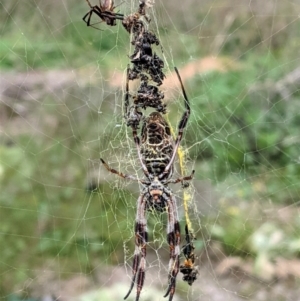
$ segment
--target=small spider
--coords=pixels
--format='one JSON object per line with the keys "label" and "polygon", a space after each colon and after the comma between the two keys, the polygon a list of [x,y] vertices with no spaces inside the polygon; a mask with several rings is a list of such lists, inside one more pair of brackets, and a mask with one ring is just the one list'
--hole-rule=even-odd
{"label": "small spider", "polygon": [[184,264],[180,266],[180,272],[184,275],[183,277],[183,281],[185,281],[190,285],[194,284],[193,283],[197,278],[198,270],[198,266],[194,265],[195,261],[195,257],[194,250],[195,248],[193,244],[193,240],[195,239],[193,235],[189,230],[187,224],[185,227],[185,235],[186,243],[183,247],[183,253],[185,257],[185,259]]}
{"label": "small spider", "polygon": [[89,1],[90,0],[86,0],[86,1],[91,9],[90,10],[83,18],[83,20],[87,25],[97,29],[99,29],[93,26],[95,24],[90,24],[92,15],[94,13],[102,20],[101,22],[105,21],[107,25],[114,26],[116,25],[116,19],[121,20],[125,19],[123,14],[115,13],[114,10],[116,7],[113,0],[104,0],[101,2],[102,0],[99,0],[99,7],[98,5],[92,6]]}
{"label": "small spider", "polygon": [[[181,241],[180,232],[179,220],[175,197],[168,185],[190,181],[193,177],[194,171],[188,176],[176,179],[172,179],[174,161],[186,126],[190,115],[190,108],[189,101],[186,94],[177,68],[175,68],[181,86],[185,103],[185,110],[179,123],[177,137],[174,142],[169,125],[160,112],[152,112],[147,118],[143,118],[143,123],[140,138],[137,133],[137,127],[132,126],[132,132],[138,155],[141,166],[144,173],[145,179],[139,179],[132,175],[122,173],[109,167],[102,158],[100,160],[108,171],[126,179],[137,181],[142,184],[143,188],[137,201],[137,210],[135,224],[135,247],[132,270],[132,279],[130,288],[124,299],[130,295],[135,283],[137,284],[136,299],[134,300],[138,301],[145,281],[146,257],[146,248],[148,239],[146,211],[151,209],[167,213],[167,241],[169,245],[170,253],[168,281],[168,288],[165,297],[169,296],[169,301],[172,300],[175,292],[176,278],[179,271],[180,241]],[[128,93],[125,93],[125,102],[128,101]]]}

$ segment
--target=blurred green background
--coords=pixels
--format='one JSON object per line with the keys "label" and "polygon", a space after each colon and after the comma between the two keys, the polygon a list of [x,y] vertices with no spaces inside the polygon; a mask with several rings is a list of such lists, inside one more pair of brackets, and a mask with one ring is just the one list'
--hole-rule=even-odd
{"label": "blurred green background", "polygon": [[[87,277],[90,282],[79,281],[81,294],[104,282],[98,277],[106,268],[123,267],[126,261],[129,276],[134,243],[133,224],[139,187],[109,175],[99,163],[99,157],[104,158],[111,166],[124,172],[141,174],[130,132],[125,126],[122,116],[122,101],[126,68],[130,51],[129,36],[120,24],[109,28],[100,23],[98,31],[87,27],[81,19],[89,9],[85,0],[21,1],[0,1],[0,67],[1,71],[0,102],[0,300],[41,300],[44,295],[56,295],[55,283],[62,283],[78,276]],[[211,262],[220,277],[227,275],[238,265],[244,274],[266,283],[293,278],[292,287],[299,285],[300,274],[290,267],[299,267],[300,243],[300,217],[299,213],[300,181],[299,149],[300,104],[299,100],[300,76],[299,52],[300,38],[300,5],[295,1],[248,1],[157,0],[150,13],[152,21],[149,27],[159,35],[162,47],[154,50],[165,59],[166,72],[172,71],[174,65],[180,69],[191,102],[192,112],[184,137],[183,146],[188,151],[187,174],[193,167],[196,171],[189,211],[197,238],[196,251],[200,267]],[[168,258],[168,248],[165,241],[165,217],[150,213],[149,224],[152,250],[158,248],[163,260]],[[170,122],[175,128],[184,110],[178,82],[170,80],[165,87]],[[252,287],[238,286],[234,289],[250,300],[270,300],[257,298]],[[125,1],[117,9],[127,15],[137,7],[137,1]],[[180,209],[183,229],[184,224],[181,187],[174,187]],[[188,293],[185,284],[178,283],[178,295],[185,299]],[[126,288],[130,279],[125,275],[119,280]],[[297,300],[281,294],[273,300]],[[85,300],[98,300],[93,296],[87,296]],[[204,301],[206,290],[201,287]],[[58,300],[68,300],[69,294]],[[267,283],[260,289],[268,289]]]}

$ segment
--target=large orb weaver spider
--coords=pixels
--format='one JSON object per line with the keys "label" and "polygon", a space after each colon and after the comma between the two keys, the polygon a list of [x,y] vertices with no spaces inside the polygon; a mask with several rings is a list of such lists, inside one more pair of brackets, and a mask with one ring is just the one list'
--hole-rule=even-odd
{"label": "large orb weaver spider", "polygon": [[[164,297],[169,296],[169,301],[172,300],[175,292],[176,278],[179,271],[180,244],[181,238],[178,212],[176,204],[176,199],[168,185],[171,184],[181,183],[184,185],[193,178],[194,171],[188,176],[176,179],[171,179],[173,172],[173,166],[177,151],[183,136],[183,132],[190,116],[190,105],[177,68],[174,67],[180,82],[185,102],[185,110],[179,123],[177,137],[174,143],[169,125],[163,116],[158,112],[151,113],[147,118],[143,118],[143,123],[141,131],[141,140],[137,133],[137,126],[132,126],[132,130],[133,136],[141,166],[146,179],[139,179],[131,175],[123,173],[111,168],[103,159],[100,159],[108,171],[126,179],[137,181],[144,186],[137,201],[137,210],[135,224],[135,248],[132,269],[132,279],[130,288],[124,299],[130,295],[135,283],[137,284],[136,301],[138,301],[145,281],[146,257],[146,247],[148,239],[146,212],[147,209],[153,209],[163,212],[167,212],[167,241],[169,245],[170,254],[167,291]],[[129,92],[126,90],[125,99],[128,103]],[[126,88],[128,91],[128,84]]]}
{"label": "large orb weaver spider", "polygon": [[90,24],[92,15],[94,12],[102,21],[106,22],[107,25],[114,26],[116,25],[116,21],[117,19],[121,20],[125,19],[123,14],[115,13],[114,10],[117,6],[114,6],[114,1],[112,0],[103,0],[99,0],[99,7],[98,5],[92,6],[89,0],[86,0],[90,8],[90,11],[83,17],[83,21],[89,26],[94,27],[92,28],[99,29],[93,26],[95,24]]}

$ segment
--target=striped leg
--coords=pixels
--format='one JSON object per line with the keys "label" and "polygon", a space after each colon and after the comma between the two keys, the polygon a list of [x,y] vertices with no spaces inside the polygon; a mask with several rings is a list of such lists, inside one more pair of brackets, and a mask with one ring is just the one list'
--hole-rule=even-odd
{"label": "striped leg", "polygon": [[108,171],[117,175],[125,179],[129,179],[135,181],[144,182],[142,181],[138,181],[140,180],[133,176],[132,175],[124,174],[123,173],[109,167],[109,166],[101,157],[100,159],[102,163]]}
{"label": "striped leg", "polygon": [[175,184],[180,182],[183,183],[184,181],[188,181],[192,180],[193,176],[194,176],[195,170],[193,170],[190,176],[187,176],[176,179],[172,179],[167,182],[168,184],[170,183]]}
{"label": "striped leg", "polygon": [[145,278],[146,258],[146,244],[148,240],[147,226],[146,219],[146,198],[145,194],[141,194],[138,200],[138,204],[136,220],[135,225],[135,249],[133,261],[132,272],[132,279],[130,288],[128,292],[124,298],[124,301],[129,296],[134,286],[135,282],[137,283],[136,301],[138,301],[140,296],[141,291],[143,287]]}
{"label": "striped leg", "polygon": [[181,85],[182,91],[184,97],[185,103],[185,111],[183,114],[178,126],[178,132],[177,137],[175,141],[173,152],[172,156],[168,164],[165,168],[164,172],[161,174],[159,178],[161,179],[165,177],[165,175],[169,173],[170,168],[172,168],[174,161],[176,155],[181,141],[183,136],[183,132],[187,124],[190,114],[190,105],[180,76],[177,68],[175,67],[176,72]]}
{"label": "striped leg", "polygon": [[169,295],[169,301],[171,301],[175,292],[176,282],[176,277],[179,271],[179,267],[180,245],[180,227],[178,218],[178,214],[176,204],[176,199],[171,194],[168,200],[168,217],[167,238],[170,249],[169,272],[169,285],[166,294],[163,296],[166,297]]}

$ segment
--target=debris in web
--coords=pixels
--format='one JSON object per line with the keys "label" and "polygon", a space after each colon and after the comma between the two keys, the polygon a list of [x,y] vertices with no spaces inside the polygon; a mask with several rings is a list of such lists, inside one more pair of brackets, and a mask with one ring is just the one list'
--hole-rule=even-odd
{"label": "debris in web", "polygon": [[180,272],[184,275],[182,280],[186,282],[190,285],[192,285],[195,280],[197,279],[198,271],[198,266],[195,266],[195,255],[194,253],[195,247],[193,243],[195,239],[194,235],[193,234],[189,229],[187,224],[186,223],[185,230],[185,236],[186,244],[183,246],[182,251],[185,257],[185,259],[184,264],[180,265]]}

